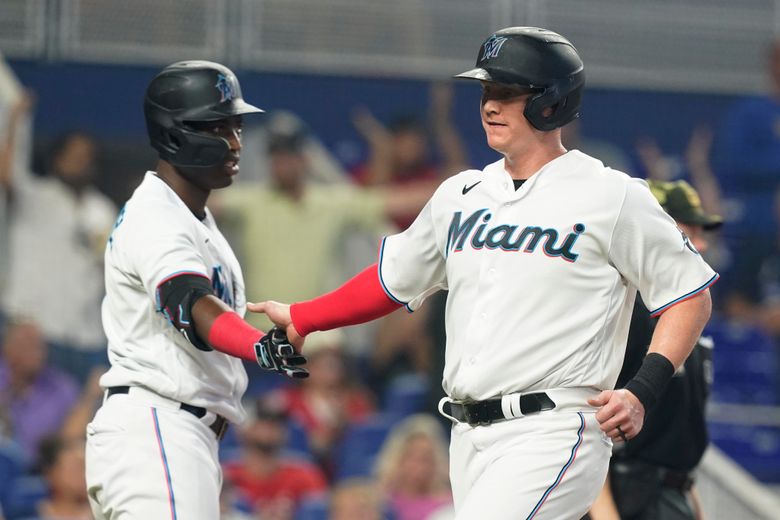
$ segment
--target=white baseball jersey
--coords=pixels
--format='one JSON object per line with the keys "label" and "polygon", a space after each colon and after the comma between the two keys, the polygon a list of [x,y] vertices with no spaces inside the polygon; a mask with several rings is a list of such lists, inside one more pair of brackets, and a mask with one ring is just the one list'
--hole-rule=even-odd
{"label": "white baseball jersey", "polygon": [[601,162],[574,149],[547,164],[516,191],[502,159],[480,170],[467,170],[444,181],[409,229],[384,240],[380,256],[380,278],[389,296],[415,310],[427,296],[438,289],[449,289],[446,313],[447,343],[443,387],[452,399],[486,399],[509,393],[571,387],[613,388],[623,360],[632,308],[637,289],[654,315],[708,287],[719,277],[704,261],[651,194],[645,182],[605,167]]}
{"label": "white baseball jersey", "polygon": [[102,316],[108,343],[108,351],[111,368],[100,380],[102,386],[142,386],[172,400],[205,408],[234,422],[242,421],[245,414],[240,402],[247,385],[247,374],[240,360],[217,351],[201,351],[191,344],[168,320],[158,308],[157,286],[174,275],[188,272],[209,277],[216,295],[243,317],[246,307],[243,278],[239,264],[231,248],[217,228],[213,218],[207,209],[205,219],[199,220],[169,186],[152,172],[148,173],[120,213],[106,248],[105,259],[106,296],[103,303]]}

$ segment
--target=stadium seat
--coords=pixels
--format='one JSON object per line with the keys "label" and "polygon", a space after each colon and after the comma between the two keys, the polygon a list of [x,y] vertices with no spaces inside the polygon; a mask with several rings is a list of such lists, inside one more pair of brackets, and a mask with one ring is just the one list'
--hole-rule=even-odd
{"label": "stadium seat", "polygon": [[304,500],[297,508],[294,516],[294,520],[327,520],[328,516],[328,506],[329,506],[327,498],[323,496],[324,497],[309,498]]}
{"label": "stadium seat", "polygon": [[21,475],[24,467],[24,457],[20,447],[14,443],[9,441],[0,441],[0,503],[5,511],[6,510],[9,497],[13,489],[13,484],[17,477]]}
{"label": "stadium seat", "polygon": [[362,423],[349,426],[344,433],[335,450],[335,461],[334,476],[337,481],[345,478],[370,476],[373,472],[373,465],[376,457],[390,430],[397,420],[396,416],[389,414],[377,414]]}
{"label": "stadium seat", "polygon": [[774,427],[709,422],[708,429],[711,441],[754,476],[763,482],[780,483],[780,428]]}
{"label": "stadium seat", "polygon": [[402,375],[393,379],[388,386],[384,393],[383,400],[383,410],[387,413],[395,416],[398,421],[409,415],[422,412],[425,408],[430,386],[428,379],[424,375],[410,373]]}
{"label": "stadium seat", "polygon": [[[329,503],[326,496],[310,498],[303,501],[296,510],[293,520],[327,520],[328,516]],[[383,520],[397,520],[398,518],[396,514],[389,505],[384,508],[382,515]]]}
{"label": "stadium seat", "polygon": [[281,377],[277,374],[261,368],[258,364],[254,363],[245,362],[244,365],[248,375],[248,386],[245,395],[245,399],[261,398],[273,392],[290,385],[289,379]]}
{"label": "stadium seat", "polygon": [[292,418],[288,424],[288,439],[286,449],[292,451],[304,453],[310,453],[309,439],[305,428]]}
{"label": "stadium seat", "polygon": [[770,337],[757,328],[712,320],[704,333],[712,337],[715,345],[713,353],[713,378],[712,399],[720,402],[771,405],[780,403],[780,360],[774,343]]}
{"label": "stadium seat", "polygon": [[28,517],[35,517],[37,514],[37,504],[46,497],[48,493],[48,488],[46,483],[42,478],[34,476],[24,476],[15,479],[12,485],[12,489],[7,502],[4,506],[4,511],[7,520],[16,520]]}

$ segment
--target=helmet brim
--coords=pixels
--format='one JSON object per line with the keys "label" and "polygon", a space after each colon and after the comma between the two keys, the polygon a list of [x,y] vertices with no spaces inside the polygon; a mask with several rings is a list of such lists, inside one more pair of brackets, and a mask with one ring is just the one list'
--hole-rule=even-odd
{"label": "helmet brim", "polygon": [[491,72],[484,68],[477,67],[456,75],[452,78],[463,79],[471,79],[500,84],[507,85],[511,85],[529,89],[533,91],[542,90],[544,87],[532,84],[526,81],[518,81],[518,79],[501,71],[495,70]]}
{"label": "helmet brim", "polygon": [[453,76],[454,78],[467,79],[473,79],[487,81],[495,81],[495,80],[488,71],[482,68],[477,67]]}
{"label": "helmet brim", "polygon": [[246,102],[242,99],[236,99],[229,105],[229,109],[227,111],[227,115],[231,116],[238,115],[242,115],[254,113],[262,113],[266,111],[257,107]]}
{"label": "helmet brim", "polygon": [[231,117],[256,113],[264,113],[264,110],[245,102],[243,99],[235,99],[230,102],[226,103],[204,110],[201,108],[194,109],[188,113],[182,114],[181,121],[215,121]]}

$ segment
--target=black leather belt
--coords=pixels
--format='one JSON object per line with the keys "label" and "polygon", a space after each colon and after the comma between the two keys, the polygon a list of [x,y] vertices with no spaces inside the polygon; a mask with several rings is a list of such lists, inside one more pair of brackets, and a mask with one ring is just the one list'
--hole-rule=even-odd
{"label": "black leather belt", "polygon": [[694,484],[694,478],[692,472],[674,469],[634,459],[627,459],[628,455],[617,451],[610,463],[610,469],[613,479],[619,479],[621,483],[626,483],[626,489],[637,486],[640,481],[644,485],[651,483],[674,489],[685,495]]}
{"label": "black leather belt", "polygon": [[[472,426],[479,425],[488,425],[494,422],[508,419],[503,413],[501,397],[482,401],[466,402],[462,403],[450,402],[450,415],[461,422],[466,422]],[[522,394],[520,398],[520,408],[523,415],[554,409],[556,405],[545,392]]]}
{"label": "black leather belt", "polygon": [[[209,427],[215,434],[218,440],[222,440],[228,428],[229,423],[224,417],[217,415],[215,420]],[[194,415],[199,419],[203,418],[208,411],[204,408],[182,403],[180,403],[180,408]],[[130,390],[130,386],[116,386],[107,388],[107,398],[117,394],[128,394]]]}

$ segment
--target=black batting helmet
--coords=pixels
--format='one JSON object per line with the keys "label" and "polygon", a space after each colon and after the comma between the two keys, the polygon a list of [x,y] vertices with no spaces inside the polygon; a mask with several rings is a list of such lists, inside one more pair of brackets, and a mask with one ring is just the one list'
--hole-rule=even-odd
{"label": "black batting helmet", "polygon": [[[583,63],[573,45],[564,37],[550,30],[532,27],[510,27],[499,31],[487,38],[480,48],[475,68],[454,76],[458,78],[467,78],[525,87],[535,91],[528,100],[523,114],[536,129],[546,131],[558,128],[578,117],[585,79]],[[553,110],[546,117],[544,113],[549,108]]]}
{"label": "black batting helmet", "polygon": [[244,102],[236,75],[222,64],[206,61],[181,61],[168,66],[153,79],[147,88],[144,101],[144,110],[150,143],[159,153],[159,157],[180,168],[209,168],[220,164],[229,152],[229,144],[224,138],[196,133],[188,123],[214,121],[238,115],[263,112],[259,108]]}

